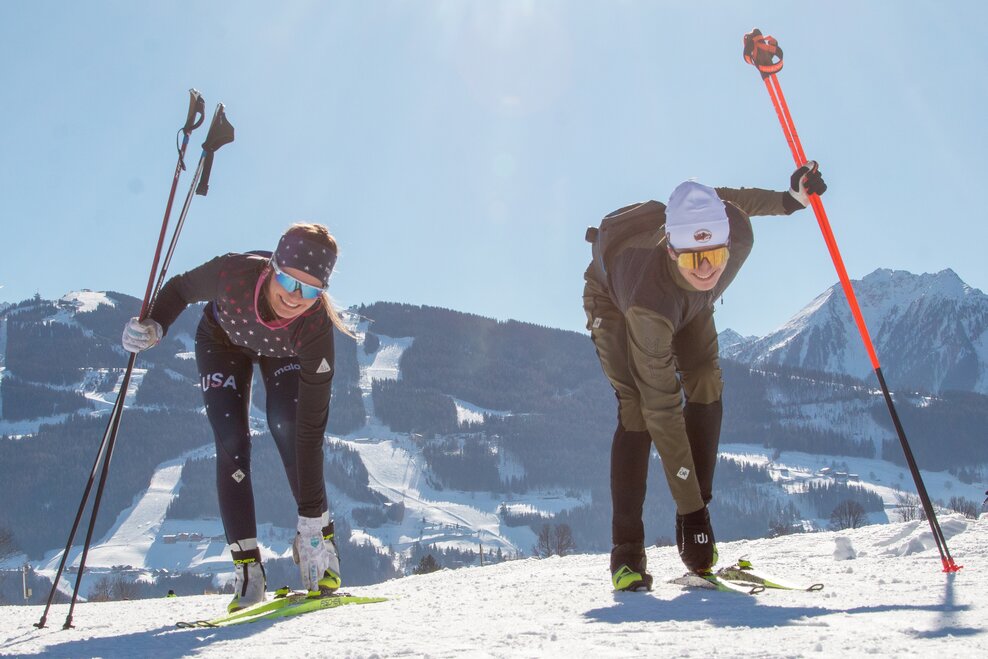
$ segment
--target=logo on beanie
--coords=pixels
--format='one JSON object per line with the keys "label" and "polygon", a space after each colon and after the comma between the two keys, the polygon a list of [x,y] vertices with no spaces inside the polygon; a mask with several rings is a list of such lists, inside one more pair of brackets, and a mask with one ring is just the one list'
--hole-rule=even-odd
{"label": "logo on beanie", "polygon": [[694,232],[693,237],[695,241],[701,243],[705,243],[709,241],[713,236],[712,232],[706,229],[700,229]]}

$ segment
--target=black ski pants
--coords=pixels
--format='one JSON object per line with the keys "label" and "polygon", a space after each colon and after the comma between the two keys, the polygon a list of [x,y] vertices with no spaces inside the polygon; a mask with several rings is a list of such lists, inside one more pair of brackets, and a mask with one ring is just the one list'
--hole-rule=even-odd
{"label": "black ski pants", "polygon": [[300,366],[296,358],[275,358],[260,356],[251,350],[232,344],[223,329],[216,323],[208,306],[198,327],[195,342],[196,359],[207,417],[214,434],[216,450],[216,482],[220,513],[228,543],[257,536],[256,519],[251,474],[251,438],[249,420],[253,364],[258,364],[266,393],[266,418],[282,461],[294,498],[298,501],[299,492],[296,462],[296,414]]}
{"label": "black ski pants", "polygon": [[[647,475],[652,442],[648,431],[627,431],[619,421],[612,440],[610,474],[611,491],[613,511],[612,524],[612,539],[615,546],[630,544],[639,545],[644,543],[643,508],[646,492]],[[711,502],[714,475],[722,416],[722,401],[705,404],[686,402],[683,411],[688,437],[704,504]]]}

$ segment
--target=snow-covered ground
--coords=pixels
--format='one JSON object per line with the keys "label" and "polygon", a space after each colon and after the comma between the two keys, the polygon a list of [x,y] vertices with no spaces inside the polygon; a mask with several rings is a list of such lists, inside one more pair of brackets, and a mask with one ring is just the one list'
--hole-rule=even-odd
{"label": "snow-covered ground", "polygon": [[357,595],[390,597],[388,602],[315,612],[295,618],[214,629],[175,629],[175,621],[207,619],[223,613],[228,596],[212,595],[76,605],[73,630],[61,630],[68,605],[52,606],[45,629],[35,629],[44,607],[0,606],[0,655],[58,657],[251,657],[300,656],[401,657],[793,657],[797,656],[988,657],[988,611],[982,577],[988,569],[988,515],[976,521],[953,516],[941,520],[953,556],[964,568],[957,574],[945,575],[925,521],[868,526],[859,529],[720,544],[722,563],[745,555],[769,572],[799,584],[824,582],[823,592],[771,591],[756,595],[685,589],[666,581],[683,573],[674,547],[650,548],[647,556],[657,583],[652,593],[614,593],[608,580],[606,555],[580,555],[518,561],[403,578],[350,591]]}

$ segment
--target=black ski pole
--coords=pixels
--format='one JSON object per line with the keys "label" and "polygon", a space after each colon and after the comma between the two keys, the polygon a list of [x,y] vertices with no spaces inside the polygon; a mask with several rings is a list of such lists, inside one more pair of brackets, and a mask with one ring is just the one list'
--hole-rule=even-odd
{"label": "black ski pole", "polygon": [[[178,133],[182,138],[177,143],[178,156],[175,170],[165,209],[162,225],[142,306],[141,317],[147,316],[151,293],[180,175],[185,168],[184,157],[191,133],[203,123],[205,103],[200,93],[191,88],[189,106],[185,123]],[[117,408],[122,407],[123,399],[126,393],[125,385],[118,396],[110,415],[110,421],[101,441],[74,521],[42,615],[36,627],[43,628],[62,574],[65,568],[72,545],[92,489],[97,472],[103,460]],[[134,360],[132,355],[125,373],[125,379],[129,381],[129,375],[132,370]]]}
{"label": "black ski pole", "polygon": [[181,172],[185,170],[184,156],[193,130],[201,126],[205,117],[205,101],[196,90],[192,89],[190,93],[192,97],[186,123],[179,131],[178,135],[182,135],[181,142],[177,143],[178,155],[178,161],[171,186],[159,236],[142,306],[140,318],[145,319],[150,310],[150,304],[153,299],[152,289],[165,237],[175,195]]}
{"label": "black ski pole", "polygon": [[106,443],[105,454],[102,462],[100,476],[92,508],[79,566],[67,616],[63,625],[63,629],[73,628],[72,621],[73,613],[83,577],[87,557],[108,473],[111,458],[118,432],[126,395],[136,358],[136,353],[131,353],[116,403],[111,413],[111,417],[104,435]]}
{"label": "black ski pole", "polygon": [[164,260],[161,271],[151,297],[152,301],[156,299],[164,280],[180,234],[183,227],[194,193],[206,197],[215,152],[224,145],[234,141],[234,128],[229,122],[225,114],[225,106],[221,103],[217,105],[205,140],[202,145],[202,154],[187,195]]}
{"label": "black ski pole", "polygon": [[[157,283],[147,307],[149,314],[154,304],[170,263],[194,193],[205,196],[208,186],[209,168],[203,175],[205,164],[211,165],[216,150],[234,140],[234,129],[226,118],[223,103],[217,105],[207,136],[195,175],[191,184],[181,213],[175,227],[166,256],[162,263]],[[136,359],[136,352],[130,358],[115,410],[116,416],[112,416],[108,429],[109,438],[87,532],[82,551],[76,582],[63,629],[71,628],[73,611],[79,593],[98,512],[108,474],[111,459],[118,432],[127,389]],[[201,176],[207,177],[200,181]]]}

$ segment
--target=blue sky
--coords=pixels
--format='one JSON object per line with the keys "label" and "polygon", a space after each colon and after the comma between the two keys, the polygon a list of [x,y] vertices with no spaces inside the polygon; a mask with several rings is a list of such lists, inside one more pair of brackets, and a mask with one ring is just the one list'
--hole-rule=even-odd
{"label": "blue sky", "polygon": [[[190,86],[203,92],[209,113],[223,101],[238,138],[218,153],[209,196],[195,198],[171,269],[173,275],[225,252],[272,248],[287,225],[302,219],[327,224],[342,246],[331,293],[342,306],[386,300],[432,305],[582,331],[582,273],[590,257],[583,230],[614,208],[650,198],[665,201],[676,184],[692,176],[710,185],[786,188],[793,163],[763,83],[741,57],[741,35],[756,26],[780,39],[787,61],[779,77],[807,153],[820,161],[830,187],[824,201],[851,277],[861,277],[879,266],[928,273],[951,267],[972,287],[988,289],[988,229],[981,199],[988,170],[986,5],[979,2],[656,2],[612,1],[464,2],[67,2],[8,0],[0,4],[0,118],[5,129],[0,168],[0,301],[88,288],[142,296],[175,162],[174,135],[183,121]],[[718,327],[766,335],[837,279],[812,211],[785,218],[754,218],[756,249],[717,310]],[[195,163],[204,128],[194,134],[189,160]],[[192,179],[188,172],[180,184],[180,199]]]}

